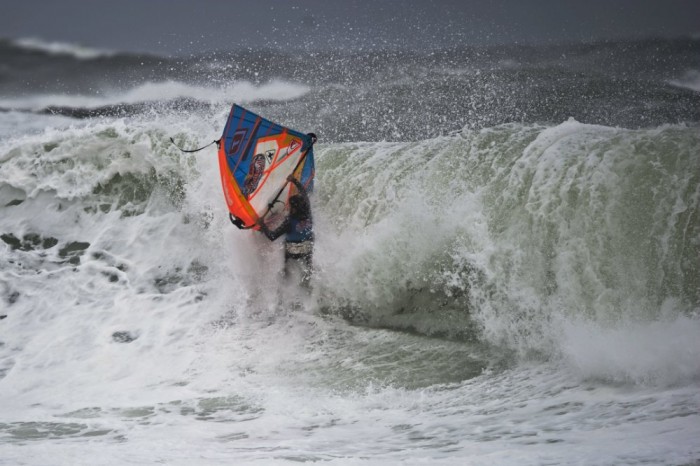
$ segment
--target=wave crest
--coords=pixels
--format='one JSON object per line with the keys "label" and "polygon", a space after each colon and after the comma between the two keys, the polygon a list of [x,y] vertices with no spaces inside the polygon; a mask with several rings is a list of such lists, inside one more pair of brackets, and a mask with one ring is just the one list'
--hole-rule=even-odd
{"label": "wave crest", "polygon": [[37,111],[49,108],[95,109],[110,106],[172,101],[180,99],[186,99],[213,104],[224,102],[232,102],[247,103],[255,101],[285,101],[300,98],[310,91],[309,86],[276,80],[258,85],[246,81],[242,81],[219,87],[201,86],[170,80],[161,82],[147,82],[130,89],[97,95],[77,95],[61,94],[35,95],[19,98],[10,98],[0,99],[0,107],[16,110]]}
{"label": "wave crest", "polygon": [[61,42],[53,41],[49,42],[38,38],[22,38],[11,41],[15,46],[30,51],[37,51],[53,55],[59,55],[70,56],[82,60],[90,60],[105,57],[110,57],[116,55],[116,52],[94,48],[72,43]]}

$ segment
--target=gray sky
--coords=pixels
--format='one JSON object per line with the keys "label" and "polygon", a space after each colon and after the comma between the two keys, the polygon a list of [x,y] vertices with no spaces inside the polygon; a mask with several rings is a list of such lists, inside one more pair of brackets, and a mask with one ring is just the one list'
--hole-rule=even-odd
{"label": "gray sky", "polygon": [[646,37],[674,37],[700,34],[700,0],[337,0],[247,0],[0,0],[0,37],[38,39],[73,43],[118,51],[141,51],[181,55],[216,49],[232,49],[244,47],[296,46],[316,48],[405,47],[411,48],[512,43],[548,43]]}

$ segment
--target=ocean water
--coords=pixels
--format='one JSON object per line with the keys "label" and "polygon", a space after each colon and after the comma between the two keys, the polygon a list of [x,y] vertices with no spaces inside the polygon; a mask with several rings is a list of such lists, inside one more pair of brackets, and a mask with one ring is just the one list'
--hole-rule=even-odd
{"label": "ocean water", "polygon": [[[0,44],[0,316],[0,465],[244,464],[566,464],[696,464],[700,459],[700,210],[700,41],[688,40],[376,53],[249,51],[178,59],[127,54],[25,40]],[[317,237],[313,288],[309,294],[282,280],[282,245],[229,224],[213,147],[193,155],[180,152],[169,141],[191,148],[218,139],[233,101],[298,130],[318,133],[316,190],[312,199]]]}

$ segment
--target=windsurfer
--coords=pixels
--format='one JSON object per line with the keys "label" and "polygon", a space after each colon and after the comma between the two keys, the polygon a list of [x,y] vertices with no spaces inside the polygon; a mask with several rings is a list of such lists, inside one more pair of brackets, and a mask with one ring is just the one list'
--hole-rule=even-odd
{"label": "windsurfer", "polygon": [[289,262],[291,258],[300,264],[302,271],[302,284],[308,287],[312,271],[312,260],[314,233],[309,198],[305,188],[292,174],[286,180],[293,183],[299,192],[289,198],[290,207],[289,214],[280,226],[271,231],[261,219],[257,223],[263,232],[272,242],[285,233],[285,277],[289,272]]}

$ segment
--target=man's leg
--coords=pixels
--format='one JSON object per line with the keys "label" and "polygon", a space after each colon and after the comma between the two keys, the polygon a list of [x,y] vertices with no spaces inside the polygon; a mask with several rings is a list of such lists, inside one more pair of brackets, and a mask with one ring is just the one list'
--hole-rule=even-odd
{"label": "man's leg", "polygon": [[310,287],[310,282],[313,271],[312,256],[312,252],[304,255],[300,258],[300,262],[302,267],[302,277],[301,284],[306,287]]}

